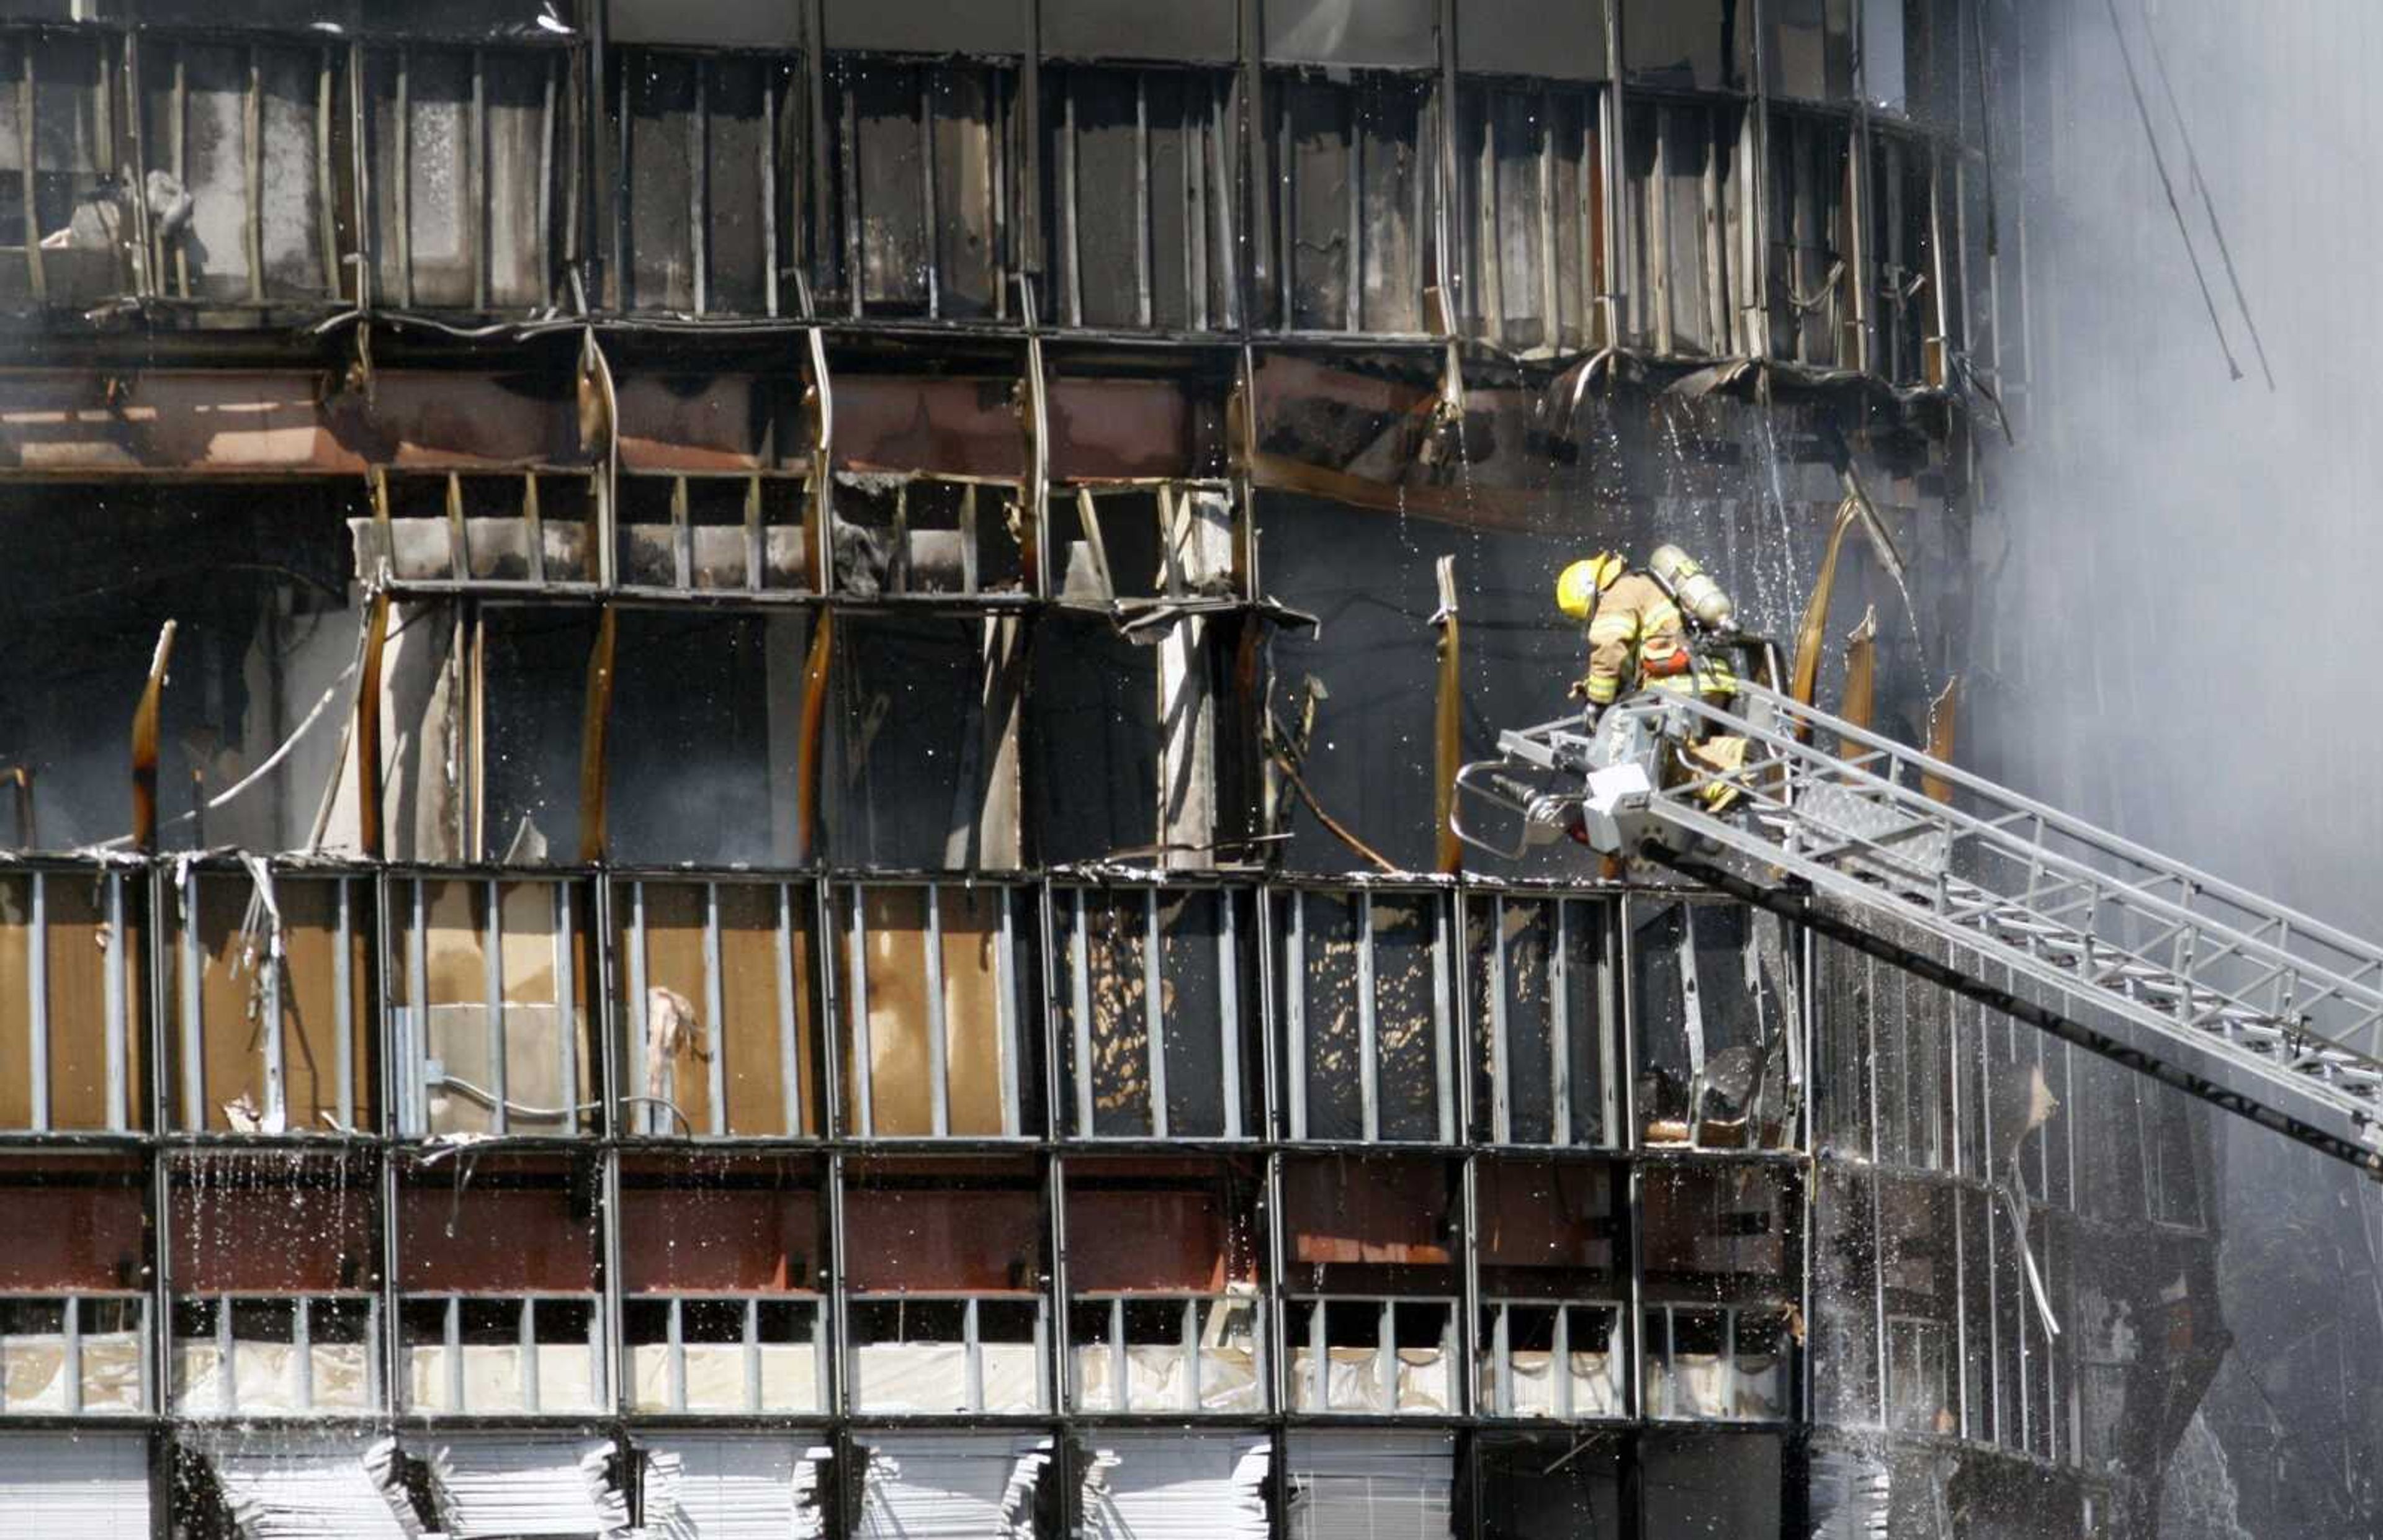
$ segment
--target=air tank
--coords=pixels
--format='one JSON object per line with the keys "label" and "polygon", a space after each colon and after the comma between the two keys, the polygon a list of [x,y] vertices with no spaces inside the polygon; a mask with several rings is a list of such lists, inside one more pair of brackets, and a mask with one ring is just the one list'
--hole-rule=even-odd
{"label": "air tank", "polygon": [[1649,559],[1649,569],[1674,595],[1678,603],[1702,625],[1715,631],[1733,631],[1736,625],[1734,601],[1710,575],[1676,545],[1665,544],[1656,548]]}

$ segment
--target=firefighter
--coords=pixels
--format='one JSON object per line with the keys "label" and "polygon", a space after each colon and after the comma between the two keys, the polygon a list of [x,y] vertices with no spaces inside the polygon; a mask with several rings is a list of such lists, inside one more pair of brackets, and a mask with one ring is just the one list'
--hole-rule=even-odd
{"label": "firefighter", "polygon": [[1660,547],[1648,570],[1633,570],[1620,554],[1605,550],[1566,567],[1557,580],[1557,603],[1562,612],[1584,625],[1590,651],[1588,673],[1572,686],[1571,695],[1586,702],[1588,725],[1622,694],[1648,687],[1694,692],[1718,701],[1736,694],[1736,680],[1723,659],[1700,656],[1688,636],[1688,619],[1719,636],[1735,634],[1734,607],[1721,588],[1675,546]]}
{"label": "firefighter", "polygon": [[[1599,715],[1623,694],[1648,688],[1694,693],[1718,705],[1737,694],[1737,681],[1724,659],[1702,654],[1692,643],[1690,624],[1719,638],[1735,634],[1735,607],[1723,590],[1677,547],[1665,545],[1655,552],[1648,569],[1631,569],[1622,555],[1605,550],[1566,566],[1557,580],[1558,609],[1584,626],[1589,648],[1588,672],[1569,692],[1586,704],[1585,727],[1593,732]],[[1747,741],[1731,735],[1711,735],[1687,751],[1705,769],[1729,774],[1743,765]],[[1717,811],[1735,799],[1734,789],[1716,783],[1706,788],[1705,801]]]}

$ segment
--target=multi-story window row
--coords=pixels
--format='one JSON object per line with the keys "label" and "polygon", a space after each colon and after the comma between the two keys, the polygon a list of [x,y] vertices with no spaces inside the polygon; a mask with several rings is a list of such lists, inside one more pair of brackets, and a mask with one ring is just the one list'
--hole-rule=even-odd
{"label": "multi-story window row", "polygon": [[1385,0],[1355,15],[1309,0],[1200,9],[1051,0],[980,7],[962,24],[932,6],[804,0],[753,6],[661,6],[633,0],[389,7],[325,3],[223,12],[177,0],[24,0],[1,7],[0,297],[70,328],[130,308],[160,324],[250,325],[302,316],[647,317],[673,326],[840,319],[1224,339],[1250,335],[1469,341],[1514,359],[1575,359],[1607,348],[1671,360],[1754,359],[1944,390],[1995,372],[1989,97],[1999,68],[1958,0],[1617,0],[1571,6],[1533,0]]}

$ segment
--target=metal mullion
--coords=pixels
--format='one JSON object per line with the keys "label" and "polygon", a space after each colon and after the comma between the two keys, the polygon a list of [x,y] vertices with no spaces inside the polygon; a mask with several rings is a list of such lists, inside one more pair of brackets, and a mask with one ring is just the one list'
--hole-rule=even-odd
{"label": "metal mullion", "polygon": [[401,43],[394,49],[396,75],[392,117],[394,142],[393,228],[396,240],[401,302],[409,309],[415,302],[410,228],[412,168],[410,72],[410,49]]}
{"label": "metal mullion", "polygon": [[19,75],[16,83],[24,244],[31,298],[37,305],[47,303],[47,285],[38,212],[38,148],[35,37],[19,39]]}
{"label": "metal mullion", "polygon": [[262,965],[261,1017],[258,1033],[265,1081],[265,1110],[268,1127],[278,1121],[286,1127],[288,1112],[287,1068],[287,1046],[284,1040],[281,979],[281,966],[284,954],[281,922],[278,912],[267,906],[265,918],[272,932]]}
{"label": "metal mullion", "polygon": [[534,1415],[540,1410],[542,1400],[536,1321],[539,1296],[522,1297],[517,1307],[517,1343],[519,1354],[520,1391],[524,1407]]}
{"label": "metal mullion", "polygon": [[1509,1031],[1507,975],[1505,962],[1505,896],[1501,892],[1490,894],[1490,920],[1488,939],[1488,1011],[1491,1040],[1491,1140],[1500,1143],[1512,1141],[1511,1105],[1512,1083],[1511,1040]]}
{"label": "metal mullion", "polygon": [[302,1295],[293,1300],[292,1350],[297,1383],[295,1388],[298,1408],[301,1412],[311,1414],[314,1411],[314,1381],[311,1351],[312,1342],[312,1312],[315,1297]]}
{"label": "metal mullion", "polygon": [[918,67],[921,213],[926,246],[925,276],[927,290],[927,315],[931,320],[941,317],[941,280],[942,234],[939,225],[939,199],[935,163],[935,117],[932,66]]}
{"label": "metal mullion", "polygon": [[[48,997],[47,874],[38,869],[30,874],[31,918],[27,960],[30,1058],[29,1099],[31,1132],[48,1132],[51,1117],[50,1054]],[[27,225],[32,223],[30,203]]]}
{"label": "metal mullion", "polygon": [[1124,1298],[1115,1295],[1109,1301],[1109,1341],[1113,1384],[1112,1398],[1113,1410],[1121,1412],[1130,1411],[1130,1361],[1126,1341],[1124,1317]]}
{"label": "metal mullion", "polygon": [[964,1301],[964,1398],[967,1411],[981,1413],[984,1400],[983,1374],[978,1297],[970,1295]]}
{"label": "metal mullion", "polygon": [[748,1295],[742,1302],[741,1342],[741,1358],[745,1387],[746,1410],[751,1414],[762,1411],[763,1395],[759,1324],[759,1298]]}
{"label": "metal mullion", "polygon": [[1395,1414],[1397,1404],[1396,1300],[1385,1296],[1378,1303],[1376,1366],[1378,1388],[1386,1410]]}
{"label": "metal mullion", "polygon": [[726,1112],[726,1050],[728,1036],[724,1006],[724,985],[718,881],[705,882],[705,1005],[711,1039],[708,1072],[710,1098],[710,1131],[715,1136],[724,1136],[729,1132]]}
{"label": "metal mullion", "polygon": [[1146,71],[1134,71],[1136,151],[1135,202],[1136,226],[1136,289],[1139,324],[1146,328],[1154,325],[1154,250],[1151,221],[1151,147]]}
{"label": "metal mullion", "polygon": [[1539,94],[1539,138],[1538,174],[1539,181],[1540,289],[1544,315],[1541,346],[1551,353],[1561,351],[1562,318],[1559,282],[1560,252],[1557,185],[1555,92],[1543,86]]}
{"label": "metal mullion", "polygon": [[1346,88],[1348,135],[1346,190],[1346,286],[1344,293],[1344,326],[1352,333],[1362,329],[1364,319],[1363,279],[1365,247],[1364,239],[1363,193],[1364,162],[1363,108],[1360,93],[1364,87],[1354,81]]}
{"label": "metal mullion", "polygon": [[355,1056],[354,1053],[353,904],[353,878],[342,876],[333,880],[336,901],[336,929],[333,975],[335,1042],[334,1051],[338,1115],[344,1130],[352,1131],[357,1127]]}
{"label": "metal mullion", "polygon": [[364,1328],[365,1398],[368,1407],[377,1412],[384,1403],[385,1373],[382,1362],[384,1352],[381,1332],[384,1319],[380,1294],[377,1292],[365,1296],[366,1320]]}
{"label": "metal mullion", "polygon": [[1068,70],[1061,77],[1061,116],[1058,205],[1060,254],[1065,264],[1066,281],[1062,292],[1068,326],[1083,326],[1083,292],[1079,195],[1079,159],[1075,72]]}
{"label": "metal mullion", "polygon": [[1372,890],[1364,888],[1358,893],[1359,925],[1356,991],[1358,1010],[1361,1138],[1370,1143],[1379,1140],[1379,1066],[1377,1063],[1378,1033],[1374,955],[1375,930]]}
{"label": "metal mullion", "polygon": [[694,314],[700,317],[709,312],[708,248],[709,203],[708,162],[712,59],[698,56],[693,61],[695,92],[687,142],[687,212],[689,220],[690,277]]}
{"label": "metal mullion", "polygon": [[1016,1017],[1016,951],[1015,889],[1006,885],[999,887],[1000,936],[994,957],[995,987],[995,1025],[999,1037],[996,1058],[1000,1072],[1005,1136],[1016,1137],[1024,1134],[1019,1066],[1023,1053],[1022,1034]]}
{"label": "metal mullion", "polygon": [[1072,927],[1069,944],[1070,1005],[1076,1134],[1088,1139],[1095,1135],[1091,1037],[1091,1020],[1086,890],[1079,886],[1071,888]]}
{"label": "metal mullion", "polygon": [[1574,1400],[1570,1337],[1570,1302],[1559,1301],[1555,1307],[1551,1342],[1551,1390],[1554,1416],[1560,1421],[1570,1421],[1574,1415]]}
{"label": "metal mullion", "polygon": [[475,46],[470,53],[472,91],[463,203],[465,222],[471,233],[467,245],[473,266],[473,301],[475,311],[486,312],[489,303],[489,270],[493,255],[488,207],[488,144],[485,50]]}
{"label": "metal mullion", "polygon": [[806,982],[796,974],[792,884],[776,882],[777,911],[775,930],[780,1078],[786,1138],[801,1138],[807,1134],[804,1115],[807,1105],[797,1035],[796,993]]}
{"label": "metal mullion", "polygon": [[758,170],[762,191],[760,214],[763,253],[764,314],[775,318],[780,313],[780,260],[779,256],[780,188],[778,176],[779,92],[782,83],[772,60],[760,63],[762,123],[758,152]]}
{"label": "metal mullion", "polygon": [[669,1407],[673,1412],[684,1413],[687,1411],[686,1369],[682,1310],[684,1300],[673,1294],[667,1302],[666,1349],[666,1391]]}
{"label": "metal mullion", "polygon": [[223,1415],[232,1415],[238,1411],[236,1346],[232,1326],[233,1299],[229,1294],[217,1294],[215,1337],[218,1361],[218,1376],[216,1387],[216,1411]]}
{"label": "metal mullion", "polygon": [[1187,1297],[1180,1301],[1181,1325],[1181,1348],[1186,1364],[1182,1410],[1188,1412],[1196,1412],[1202,1410],[1202,1383],[1204,1368],[1201,1347],[1200,1298]]}
{"label": "metal mullion", "polygon": [[949,1029],[943,965],[940,883],[925,883],[924,976],[927,1009],[928,1064],[930,1085],[931,1134],[940,1139],[950,1135],[949,1055],[946,1035]]}
{"label": "metal mullion", "polygon": [[586,1099],[580,1091],[577,1039],[578,981],[575,976],[574,951],[575,918],[570,881],[552,883],[552,906],[555,922],[553,967],[556,979],[558,1066],[563,1111],[562,1133],[574,1137],[579,1132],[579,1113]]}
{"label": "metal mullion", "polygon": [[1307,1137],[1309,1070],[1307,1055],[1304,988],[1306,976],[1303,890],[1293,888],[1287,891],[1290,911],[1290,927],[1287,934],[1290,960],[1282,987],[1282,1004],[1285,1015],[1285,1084],[1279,1092],[1289,1115],[1287,1122],[1288,1137],[1295,1140]]}
{"label": "metal mullion", "polygon": [[1209,135],[1215,131],[1213,118],[1194,108],[1195,86],[1200,92],[1199,101],[1207,102],[1206,81],[1195,76],[1186,76],[1181,88],[1182,116],[1178,125],[1184,193],[1186,317],[1190,329],[1196,332],[1208,330],[1208,223],[1204,147]]}
{"label": "metal mullion", "polygon": [[[645,882],[641,880],[630,880],[630,916],[627,944],[627,993],[630,1064],[636,1067],[648,1064],[651,1026],[648,1010]],[[642,1099],[634,1103],[639,1109],[630,1125],[647,1134],[657,1133],[657,1123],[661,1123],[661,1132],[674,1131],[674,1125],[661,1122],[665,1109]],[[622,1090],[624,1104],[630,1096],[649,1096],[661,1093],[661,1087],[643,1083],[636,1091]]]}
{"label": "metal mullion", "polygon": [[125,1132],[129,1121],[128,1052],[130,1025],[126,974],[124,880],[121,871],[111,868],[106,874],[108,930],[105,939],[104,990],[106,1032],[105,1050],[107,1127],[113,1132]]}
{"label": "metal mullion", "polygon": [[1327,1334],[1327,1301],[1322,1296],[1310,1299],[1309,1340],[1310,1411],[1329,1411],[1328,1350]]}
{"label": "metal mullion", "polygon": [[263,193],[261,185],[264,173],[261,61],[260,50],[252,43],[246,50],[246,80],[242,104],[242,144],[246,205],[242,229],[244,254],[247,260],[249,300],[259,304],[264,302]]}
{"label": "metal mullion", "polygon": [[493,1131],[500,1136],[508,1132],[509,1079],[506,1062],[506,1028],[503,1001],[503,967],[500,884],[493,877],[485,882],[486,915],[480,939],[484,949],[485,1016],[492,1106],[490,1115]]}
{"label": "metal mullion", "polygon": [[1145,1039],[1151,1134],[1163,1140],[1168,1137],[1167,1092],[1163,995],[1163,945],[1158,911],[1158,889],[1152,887],[1143,890],[1145,926],[1143,955]]}
{"label": "metal mullion", "polygon": [[198,936],[199,878],[195,868],[184,867],[176,892],[182,917],[177,945],[179,1015],[183,1103],[182,1120],[188,1129],[198,1132],[205,1127],[201,978],[202,956]]}
{"label": "metal mullion", "polygon": [[848,890],[852,905],[849,930],[849,1006],[854,1049],[853,1078],[857,1131],[862,1139],[873,1138],[872,1049],[868,1000],[867,962],[868,939],[865,918],[864,888],[856,882]]}
{"label": "metal mullion", "polygon": [[1219,1022],[1224,1103],[1224,1137],[1238,1141],[1243,1134],[1242,1106],[1243,1091],[1241,1061],[1241,1015],[1239,992],[1238,928],[1234,892],[1223,889],[1215,894],[1219,912],[1218,964],[1222,1008]]}
{"label": "metal mullion", "polygon": [[1572,1104],[1573,1101],[1570,1004],[1571,902],[1559,896],[1550,903],[1552,920],[1548,974],[1550,1001],[1550,1021],[1551,1087],[1551,1143],[1561,1147],[1572,1144]]}

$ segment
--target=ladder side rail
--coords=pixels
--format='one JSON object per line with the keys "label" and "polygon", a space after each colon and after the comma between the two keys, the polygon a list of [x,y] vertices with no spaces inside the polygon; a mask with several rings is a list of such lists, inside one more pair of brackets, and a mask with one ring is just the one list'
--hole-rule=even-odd
{"label": "ladder side rail", "polygon": [[[1783,774],[1790,788],[1833,783],[1942,824],[1949,841],[1994,847],[2038,870],[2093,884],[2110,899],[2112,911],[2144,915],[2155,924],[2183,923],[2190,930],[2185,948],[2198,959],[2203,937],[2238,943],[2234,951],[2267,961],[2285,961],[2290,969],[2278,985],[2285,998],[2277,1014],[2288,1013],[2302,974],[2314,979],[2309,993],[2351,1004],[2346,1032],[2366,1031],[2373,1040],[2369,1055],[2383,1052],[2383,992],[2362,985],[2322,961],[2289,950],[2158,894],[2156,882],[2106,871],[2056,849],[2018,839],[2004,826],[2005,819],[1987,819],[1965,809],[1937,803],[1918,789],[1697,699],[1666,696],[1637,709],[1686,708],[1717,728],[1735,733],[1772,751],[1774,759],[1756,762],[1735,776],[1706,775],[1698,783],[1724,780],[1745,791],[1770,774]],[[1979,795],[1990,801],[2006,797],[2042,826],[2047,811],[1982,782]],[[2135,863],[2135,848],[2111,835],[2104,851],[2115,861]],[[2190,978],[2204,987],[2224,990],[2197,962]],[[2287,938],[2296,928],[2280,914],[2261,917]],[[1916,751],[1888,755],[1900,763],[1932,762]],[[2073,838],[2095,834],[2091,827],[2064,819]],[[2035,894],[2008,895],[2033,908]]]}

